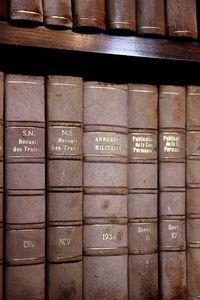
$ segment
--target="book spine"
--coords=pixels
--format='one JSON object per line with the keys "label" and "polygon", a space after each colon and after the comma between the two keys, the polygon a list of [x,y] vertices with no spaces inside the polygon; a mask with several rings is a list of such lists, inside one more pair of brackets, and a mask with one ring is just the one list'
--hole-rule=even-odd
{"label": "book spine", "polygon": [[4,161],[4,141],[3,137],[4,125],[4,75],[1,71],[0,74],[0,300],[3,300],[3,202],[4,182],[4,169],[3,165]]}
{"label": "book spine", "polygon": [[83,83],[82,78],[78,77],[64,76],[56,76],[50,75],[47,80],[47,105],[48,127],[48,186],[47,219],[48,224],[47,237],[48,281],[48,300],[61,299],[71,299],[78,300],[82,299],[82,142],[83,130],[82,126],[83,104]]}
{"label": "book spine", "polygon": [[9,9],[10,19],[14,21],[24,21],[35,22],[39,23],[43,22],[43,7],[42,0],[34,0],[30,1],[24,0],[10,0],[10,7]]}
{"label": "book spine", "polygon": [[8,5],[7,0],[1,0],[0,3],[0,19],[4,19],[3,20],[7,19],[8,9]]}
{"label": "book spine", "polygon": [[157,238],[158,234],[157,201],[157,138],[158,134],[157,109],[158,96],[157,87],[152,85],[138,84],[129,84],[128,109],[128,125],[129,129],[128,150],[128,192],[129,242],[129,299],[136,299],[140,300],[151,299],[158,299],[158,242]]}
{"label": "book spine", "polygon": [[114,299],[128,299],[127,257],[127,85],[121,85],[89,81],[84,83],[84,141],[83,145],[84,161],[84,190],[83,213],[84,222],[83,235],[84,263],[84,300],[109,298]]}
{"label": "book spine", "polygon": [[164,36],[165,34],[165,7],[164,0],[147,0],[149,1],[141,0],[137,0],[137,33],[141,35],[157,35]]}
{"label": "book spine", "polygon": [[44,20],[46,25],[59,26],[63,26],[67,28],[72,28],[73,24],[72,15],[72,11],[71,0],[55,0],[57,1],[49,0],[45,0],[43,1],[44,11]]}
{"label": "book spine", "polygon": [[200,271],[200,263],[199,259],[200,251],[200,207],[199,203],[200,191],[200,181],[199,177],[200,167],[200,121],[199,117],[200,107],[200,86],[187,86],[187,95],[186,99],[187,103],[186,108],[186,112],[187,116],[186,121],[186,139],[187,143],[186,152],[187,156],[186,165],[187,174],[186,179],[187,186],[186,193],[186,197],[187,201],[186,205],[187,211],[187,272],[188,294],[188,299],[198,299],[200,294],[200,285],[199,281]]}
{"label": "book spine", "polygon": [[30,299],[44,299],[45,295],[45,189],[45,120],[44,97],[44,78],[37,76],[15,75],[8,74],[5,79],[5,197],[5,217],[6,229],[5,236],[6,240],[5,244],[5,258],[6,262],[5,277],[5,299],[14,300],[22,299],[22,295]]}
{"label": "book spine", "polygon": [[136,13],[135,0],[117,0],[113,1],[111,0],[107,0],[106,4],[107,24],[107,29],[113,31],[126,31],[135,32],[136,30]]}
{"label": "book spine", "polygon": [[185,87],[165,85],[161,85],[159,93],[159,237],[160,259],[160,282],[161,298],[167,300],[186,299],[186,247],[185,224],[185,97]]}
{"label": "book spine", "polygon": [[168,36],[171,37],[180,37],[184,38],[197,39],[198,32],[197,27],[197,13],[196,0],[176,0],[178,1],[171,0],[167,0],[166,3],[166,28],[168,32]]}
{"label": "book spine", "polygon": [[76,29],[85,30],[92,30],[99,31],[105,30],[106,26],[105,21],[105,0],[86,0],[88,1],[82,0],[74,0],[73,2],[74,18],[74,24],[76,28]]}

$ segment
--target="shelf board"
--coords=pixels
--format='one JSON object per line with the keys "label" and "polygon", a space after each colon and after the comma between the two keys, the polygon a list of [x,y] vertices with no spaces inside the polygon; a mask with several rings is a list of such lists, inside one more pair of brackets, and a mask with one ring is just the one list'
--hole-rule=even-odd
{"label": "shelf board", "polygon": [[200,42],[182,41],[177,41],[166,39],[151,38],[134,36],[123,36],[98,33],[93,34],[79,33],[68,30],[59,30],[47,28],[43,26],[33,27],[21,27],[9,24],[6,22],[0,22],[0,44],[25,46],[41,48],[47,48],[64,50],[106,54],[125,56],[132,57],[137,57],[163,59],[183,61],[187,61],[200,62]]}

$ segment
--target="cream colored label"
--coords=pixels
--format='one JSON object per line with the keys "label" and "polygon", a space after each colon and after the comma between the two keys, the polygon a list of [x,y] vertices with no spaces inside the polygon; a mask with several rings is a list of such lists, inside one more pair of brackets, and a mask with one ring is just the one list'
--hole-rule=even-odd
{"label": "cream colored label", "polygon": [[157,149],[157,138],[155,134],[151,134],[145,133],[144,134],[140,133],[133,133],[129,135],[129,140],[131,152],[131,156],[134,156],[134,154],[144,154],[155,153]]}
{"label": "cream colored label", "polygon": [[26,248],[34,248],[36,245],[35,241],[31,240],[24,240],[23,243],[23,247]]}
{"label": "cream colored label", "polygon": [[106,132],[86,132],[84,135],[84,152],[86,156],[89,155],[120,155],[127,156],[127,136],[122,134]]}
{"label": "cream colored label", "polygon": [[82,153],[82,129],[78,127],[73,127],[51,126],[53,127],[49,127],[49,141],[48,150],[51,155],[81,155]]}
{"label": "cream colored label", "polygon": [[44,133],[45,135],[45,133],[43,128],[21,127],[8,127],[6,133],[6,152],[9,157],[44,157],[45,139]]}
{"label": "cream colored label", "polygon": [[59,238],[58,243],[59,246],[69,246],[71,243],[71,238]]}

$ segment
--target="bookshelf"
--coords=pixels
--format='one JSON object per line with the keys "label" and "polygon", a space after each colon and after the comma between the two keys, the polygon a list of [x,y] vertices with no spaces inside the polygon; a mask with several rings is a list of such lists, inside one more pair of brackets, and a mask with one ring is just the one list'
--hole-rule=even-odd
{"label": "bookshelf", "polygon": [[178,41],[161,38],[152,38],[133,36],[119,36],[100,33],[94,34],[77,33],[70,30],[55,30],[47,28],[43,26],[33,27],[22,27],[9,24],[6,22],[0,22],[0,50],[1,54],[0,69],[6,73],[15,73],[43,75],[52,74],[67,74],[81,76],[86,80],[96,79],[94,80],[122,83],[131,82],[135,83],[170,84],[200,84],[200,78],[196,77],[200,64],[200,42]]}

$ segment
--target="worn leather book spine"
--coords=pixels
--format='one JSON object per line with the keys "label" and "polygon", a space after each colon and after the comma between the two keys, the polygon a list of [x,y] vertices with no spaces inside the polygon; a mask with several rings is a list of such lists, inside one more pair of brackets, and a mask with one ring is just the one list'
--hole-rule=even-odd
{"label": "worn leather book spine", "polygon": [[157,87],[152,85],[138,84],[129,84],[128,107],[128,126],[129,130],[128,139],[128,207],[129,229],[128,235],[129,237],[129,299],[136,299],[140,300],[151,299],[158,299],[158,233],[157,200],[158,196],[157,185],[157,148],[158,126],[157,110],[158,98],[158,94]]}
{"label": "worn leather book spine", "polygon": [[10,0],[9,11],[9,16],[11,20],[16,21],[24,21],[35,22],[39,23],[43,22],[43,5],[42,0]]}
{"label": "worn leather book spine", "polygon": [[71,0],[55,0],[57,1],[51,0],[45,0],[43,1],[44,9],[44,20],[46,25],[59,26],[63,26],[67,28],[72,28],[73,24],[72,15],[72,11]]}
{"label": "worn leather book spine", "polygon": [[4,181],[4,169],[3,165],[4,161],[4,155],[3,151],[4,147],[4,140],[3,136],[4,126],[4,75],[1,71],[0,74],[0,300],[3,300],[3,201]]}
{"label": "worn leather book spine", "polygon": [[169,37],[179,37],[184,38],[197,39],[198,34],[197,23],[197,13],[196,0],[175,0],[177,1],[171,0],[167,0],[166,3],[166,29]]}
{"label": "worn leather book spine", "polygon": [[186,290],[186,247],[185,224],[185,136],[185,116],[186,94],[185,87],[179,86],[161,85],[159,92],[159,238],[160,260],[160,283],[161,299],[170,300],[187,299]]}
{"label": "worn leather book spine", "polygon": [[88,81],[84,83],[84,140],[83,144],[84,162],[84,171],[83,175],[84,187],[83,216],[84,221],[83,234],[84,264],[84,300],[103,299],[118,299],[116,300],[128,299],[127,257],[127,148],[127,85],[113,84],[93,81]]}
{"label": "worn leather book spine", "polygon": [[88,1],[82,0],[73,0],[73,5],[74,17],[73,19],[75,28],[79,30],[89,30],[100,31],[104,31],[106,27],[105,20],[105,0],[86,0]]}
{"label": "worn leather book spine", "polygon": [[137,0],[137,5],[136,3],[137,11],[137,33],[143,35],[155,35],[164,36],[165,34],[165,7],[164,0],[147,0],[149,1],[143,0]]}
{"label": "worn leather book spine", "polygon": [[71,299],[78,300],[82,299],[82,189],[82,171],[83,167],[82,158],[83,116],[83,83],[82,78],[69,76],[54,76],[52,75],[47,77],[47,109],[48,131],[48,163],[47,167],[48,179],[47,221],[48,225],[47,234],[48,286],[48,300],[64,299]]}
{"label": "worn leather book spine", "polygon": [[5,20],[3,19],[7,19],[8,9],[8,4],[7,0],[1,0],[0,3],[0,19]]}
{"label": "worn leather book spine", "polygon": [[199,203],[200,191],[200,181],[199,177],[200,171],[200,121],[199,117],[200,107],[200,86],[192,86],[187,86],[186,109],[186,142],[187,140],[186,149],[186,158],[187,156],[186,165],[186,182],[187,186],[186,193],[187,204],[186,202],[187,214],[187,272],[188,294],[188,299],[192,300],[200,298],[200,284],[199,280],[200,276],[200,263],[199,259],[200,253],[200,207]]}
{"label": "worn leather book spine", "polygon": [[5,299],[14,300],[18,300],[24,298],[43,300],[45,297],[45,194],[45,117],[44,94],[44,78],[38,76],[16,75],[8,74],[5,79],[5,198],[5,217],[6,229],[5,236],[6,240],[5,245],[5,258],[6,262],[5,275]]}
{"label": "worn leather book spine", "polygon": [[136,30],[136,13],[135,0],[114,0],[116,1],[111,0],[107,0],[106,5],[106,12],[107,20],[106,25],[107,23],[107,29],[111,31],[124,31],[135,32]]}

